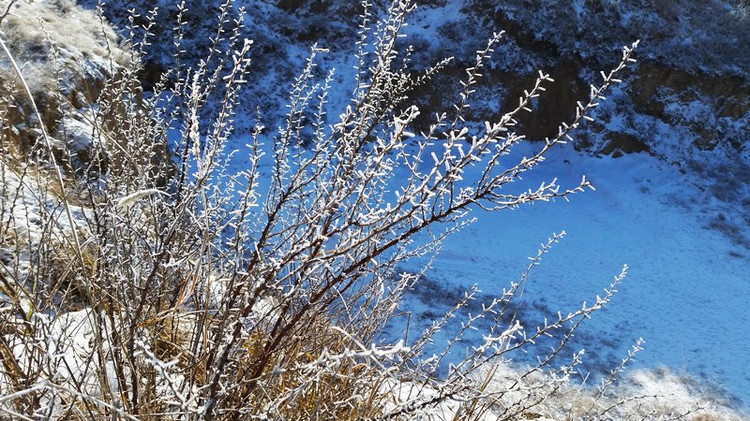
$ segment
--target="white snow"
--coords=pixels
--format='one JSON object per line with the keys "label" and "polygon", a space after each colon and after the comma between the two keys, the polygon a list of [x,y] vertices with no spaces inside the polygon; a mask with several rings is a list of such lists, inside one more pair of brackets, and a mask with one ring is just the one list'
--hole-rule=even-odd
{"label": "white snow", "polygon": [[[525,206],[513,212],[487,213],[474,212],[479,221],[446,241],[445,249],[427,273],[428,279],[449,290],[477,285],[487,298],[498,294],[520,275],[538,244],[556,232],[564,230],[569,234],[542,261],[525,287],[524,300],[528,318],[538,322],[560,310],[564,313],[599,294],[625,262],[630,267],[629,274],[609,308],[589,321],[574,341],[574,346],[588,350],[584,361],[594,373],[612,368],[639,336],[646,340],[645,350],[637,355],[636,367],[651,368],[666,366],[674,372],[695,376],[723,387],[746,404],[750,395],[750,377],[746,369],[750,347],[746,333],[750,315],[745,311],[750,295],[747,286],[748,250],[731,242],[727,236],[707,228],[701,213],[680,203],[705,200],[693,177],[682,175],[677,168],[645,154],[633,154],[618,159],[583,156],[568,146],[558,150],[526,180],[531,186],[558,176],[562,185],[573,185],[585,173],[597,190],[576,195],[569,201]],[[425,312],[424,297],[412,296],[408,307]],[[531,356],[515,355],[522,361]]]}

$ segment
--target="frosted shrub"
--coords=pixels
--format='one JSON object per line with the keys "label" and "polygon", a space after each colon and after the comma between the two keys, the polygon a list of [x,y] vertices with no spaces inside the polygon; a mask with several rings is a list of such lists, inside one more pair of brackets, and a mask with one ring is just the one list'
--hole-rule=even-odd
{"label": "frosted shrub", "polygon": [[[477,129],[464,120],[475,85],[502,34],[494,34],[457,86],[461,102],[437,115],[427,133],[412,133],[412,122],[422,112],[407,101],[410,92],[440,70],[447,60],[417,76],[408,69],[408,53],[399,48],[406,17],[416,6],[410,1],[394,1],[383,18],[376,17],[365,0],[357,46],[356,86],[345,110],[330,110],[326,103],[334,75],[316,78],[316,61],[323,50],[316,46],[289,91],[288,109],[281,128],[270,137],[259,122],[253,129],[245,152],[226,151],[246,73],[252,70],[249,53],[252,42],[241,38],[242,21],[233,20],[231,0],[223,4],[211,50],[197,67],[168,69],[150,95],[143,95],[136,75],[139,51],[148,46],[153,12],[132,21],[143,22],[144,38],[131,37],[132,56],[103,86],[94,106],[65,112],[91,114],[92,146],[102,161],[82,171],[61,166],[51,153],[26,165],[2,158],[2,231],[5,253],[0,270],[3,287],[0,388],[0,411],[18,419],[407,419],[509,419],[541,415],[544,401],[560,397],[583,353],[564,361],[559,352],[584,320],[610,300],[626,269],[592,302],[569,314],[559,314],[538,327],[522,326],[510,304],[531,271],[561,235],[552,236],[521,278],[464,323],[443,353],[431,357],[423,351],[435,333],[475,296],[472,290],[428,330],[408,343],[378,341],[404,295],[420,278],[397,270],[400,262],[434,253],[442,239],[469,222],[472,208],[501,211],[533,202],[563,198],[591,187],[586,179],[564,188],[551,180],[532,190],[512,192],[521,176],[543,162],[548,151],[565,142],[596,106],[632,58],[633,47],[623,48],[621,61],[577,107],[574,121],[562,123],[556,136],[542,142],[530,157],[510,153],[525,138],[513,130],[518,117],[553,79],[543,71],[510,111]],[[509,353],[550,335],[558,344],[534,366],[517,373],[505,365]],[[483,338],[461,362],[436,375],[452,345],[481,320],[490,321]],[[608,387],[632,355],[601,386],[599,394],[569,412],[593,419],[619,407],[609,399]],[[37,168],[58,168],[53,181],[33,176]],[[244,170],[230,174],[228,162],[243,153]],[[176,51],[182,51],[182,5],[178,14]]]}

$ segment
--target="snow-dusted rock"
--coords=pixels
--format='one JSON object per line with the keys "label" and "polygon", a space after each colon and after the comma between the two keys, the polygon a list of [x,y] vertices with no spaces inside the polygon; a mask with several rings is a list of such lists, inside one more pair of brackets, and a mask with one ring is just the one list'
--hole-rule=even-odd
{"label": "snow-dusted rock", "polygon": [[[5,113],[4,125],[11,150],[20,158],[42,149],[41,134],[34,107],[38,109],[56,161],[61,164],[69,164],[76,171],[98,159],[93,136],[93,115],[91,110],[107,80],[135,57],[125,49],[120,48],[114,30],[93,11],[83,9],[73,1],[63,0],[35,1],[21,0],[14,3],[0,26],[0,35],[24,77],[22,81],[11,62],[11,58],[4,51],[0,56],[0,107]],[[31,97],[27,93],[24,84],[28,87]]]}

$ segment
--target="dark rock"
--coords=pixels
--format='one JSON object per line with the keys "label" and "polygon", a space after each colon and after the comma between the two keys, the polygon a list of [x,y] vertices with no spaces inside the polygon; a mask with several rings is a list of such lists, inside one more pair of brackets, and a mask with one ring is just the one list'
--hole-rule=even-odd
{"label": "dark rock", "polygon": [[[570,122],[575,114],[575,102],[586,98],[588,93],[587,85],[580,79],[580,64],[563,58],[553,69],[548,72],[556,82],[545,85],[546,89],[532,104],[532,113],[520,113],[518,117],[520,132],[533,140],[542,140],[546,138],[552,138],[557,135],[559,126],[562,122]],[[536,74],[522,78],[514,75],[512,84],[509,84],[509,91],[505,98],[504,111],[516,106],[519,98],[523,95],[523,91],[531,89],[536,79]]]}
{"label": "dark rock", "polygon": [[650,150],[647,144],[643,142],[635,136],[631,134],[618,132],[609,132],[606,136],[609,140],[605,147],[600,152],[606,155],[612,154],[616,158],[621,156],[624,154],[644,152],[648,152]]}
{"label": "dark rock", "polygon": [[292,12],[302,7],[306,2],[306,0],[280,0],[277,4],[278,7],[286,11]]}

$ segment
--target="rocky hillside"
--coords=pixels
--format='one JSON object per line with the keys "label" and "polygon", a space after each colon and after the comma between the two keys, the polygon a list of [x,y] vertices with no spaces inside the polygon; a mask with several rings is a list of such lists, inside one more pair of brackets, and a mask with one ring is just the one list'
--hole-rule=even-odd
{"label": "rocky hillside", "polygon": [[[460,91],[454,82],[494,30],[507,33],[476,93],[477,102],[469,116],[478,121],[491,120],[515,103],[519,95],[531,85],[538,69],[548,72],[557,80],[535,106],[538,111],[520,124],[529,138],[538,139],[555,134],[559,122],[569,118],[574,102],[588,96],[588,85],[599,80],[599,73],[617,62],[620,47],[640,39],[639,64],[599,112],[598,122],[578,133],[576,146],[591,153],[618,156],[624,153],[647,152],[707,178],[706,187],[722,202],[748,196],[732,179],[750,175],[750,78],[750,20],[745,0],[713,0],[698,3],[685,0],[651,2],[639,0],[504,1],[470,0],[425,0],[412,17],[405,44],[413,45],[411,60],[415,69],[425,68],[448,56],[455,59],[415,96],[424,110],[421,128],[426,127],[433,112],[444,111]],[[337,67],[339,84],[348,92],[347,79],[362,9],[357,2],[338,0],[290,0],[256,1],[244,1],[245,35],[255,41],[253,86],[261,85],[270,95],[246,97],[245,107],[252,112],[257,106],[271,120],[281,113],[280,99],[314,43],[331,51],[322,58],[329,68]],[[199,60],[207,49],[217,5],[205,2],[189,2],[183,14],[187,59]],[[153,84],[161,73],[174,63],[172,43],[162,42],[149,54],[143,78]],[[172,37],[177,7],[171,2],[159,2],[159,14],[151,30],[159,40]],[[146,16],[147,2],[113,2],[104,10],[107,16],[122,27],[127,20],[128,9],[134,8]],[[704,159],[721,160],[724,171],[705,170]],[[387,2],[375,1],[371,13],[384,12]],[[96,2],[83,0],[90,8]]]}
{"label": "rocky hillside", "polygon": [[[106,80],[115,74],[130,57],[118,47],[114,30],[107,25],[102,25],[94,12],[81,9],[74,2],[58,1],[54,2],[15,2],[2,22],[0,30],[10,52],[22,70],[31,98],[6,54],[0,56],[0,110],[4,117],[3,134],[8,141],[4,146],[20,161],[48,150],[42,140],[32,102],[37,106],[56,160],[71,173],[84,171],[91,166],[103,166],[102,157],[94,157],[103,149],[92,144],[92,117],[91,108],[99,98]],[[75,33],[69,32],[70,21],[81,22]]]}
{"label": "rocky hillside", "polygon": [[[454,97],[458,88],[443,83],[462,71],[493,31],[506,31],[505,43],[497,50],[478,97],[484,95],[505,98],[501,104],[487,102],[473,111],[476,120],[491,119],[515,102],[519,93],[526,89],[539,68],[549,72],[557,81],[537,106],[542,117],[522,123],[529,138],[539,138],[553,134],[576,100],[586,97],[589,83],[596,82],[600,71],[614,65],[620,47],[640,39],[639,63],[608,111],[602,114],[602,123],[580,137],[580,147],[595,153],[613,154],[647,151],[671,157],[670,149],[679,145],[664,145],[663,136],[681,137],[679,149],[712,150],[719,147],[748,158],[747,122],[750,105],[750,86],[748,81],[750,33],[746,4],[739,0],[711,0],[708,4],[677,0],[661,2],[635,1],[546,1],[424,0],[413,17],[406,44],[413,44],[412,64],[419,70],[451,55],[455,60],[419,97],[428,94],[425,104],[437,111]],[[330,50],[327,61],[345,64],[354,47],[361,8],[356,2],[332,0],[245,1],[245,34],[256,42],[254,57],[258,83],[273,73],[274,86],[286,86],[297,71],[294,63],[315,43]],[[217,7],[207,2],[191,2],[184,14],[186,37],[193,37],[188,55],[198,60],[208,44],[210,30]],[[164,43],[151,54],[144,77],[151,80],[172,62],[170,44]],[[163,1],[153,30],[156,37],[170,36],[177,9],[171,3]],[[114,3],[104,11],[113,21],[123,23],[133,2],[121,7]],[[271,115],[276,113],[266,96],[260,105]],[[377,1],[372,12],[384,11],[386,2]],[[335,66],[345,74],[344,66]]]}

